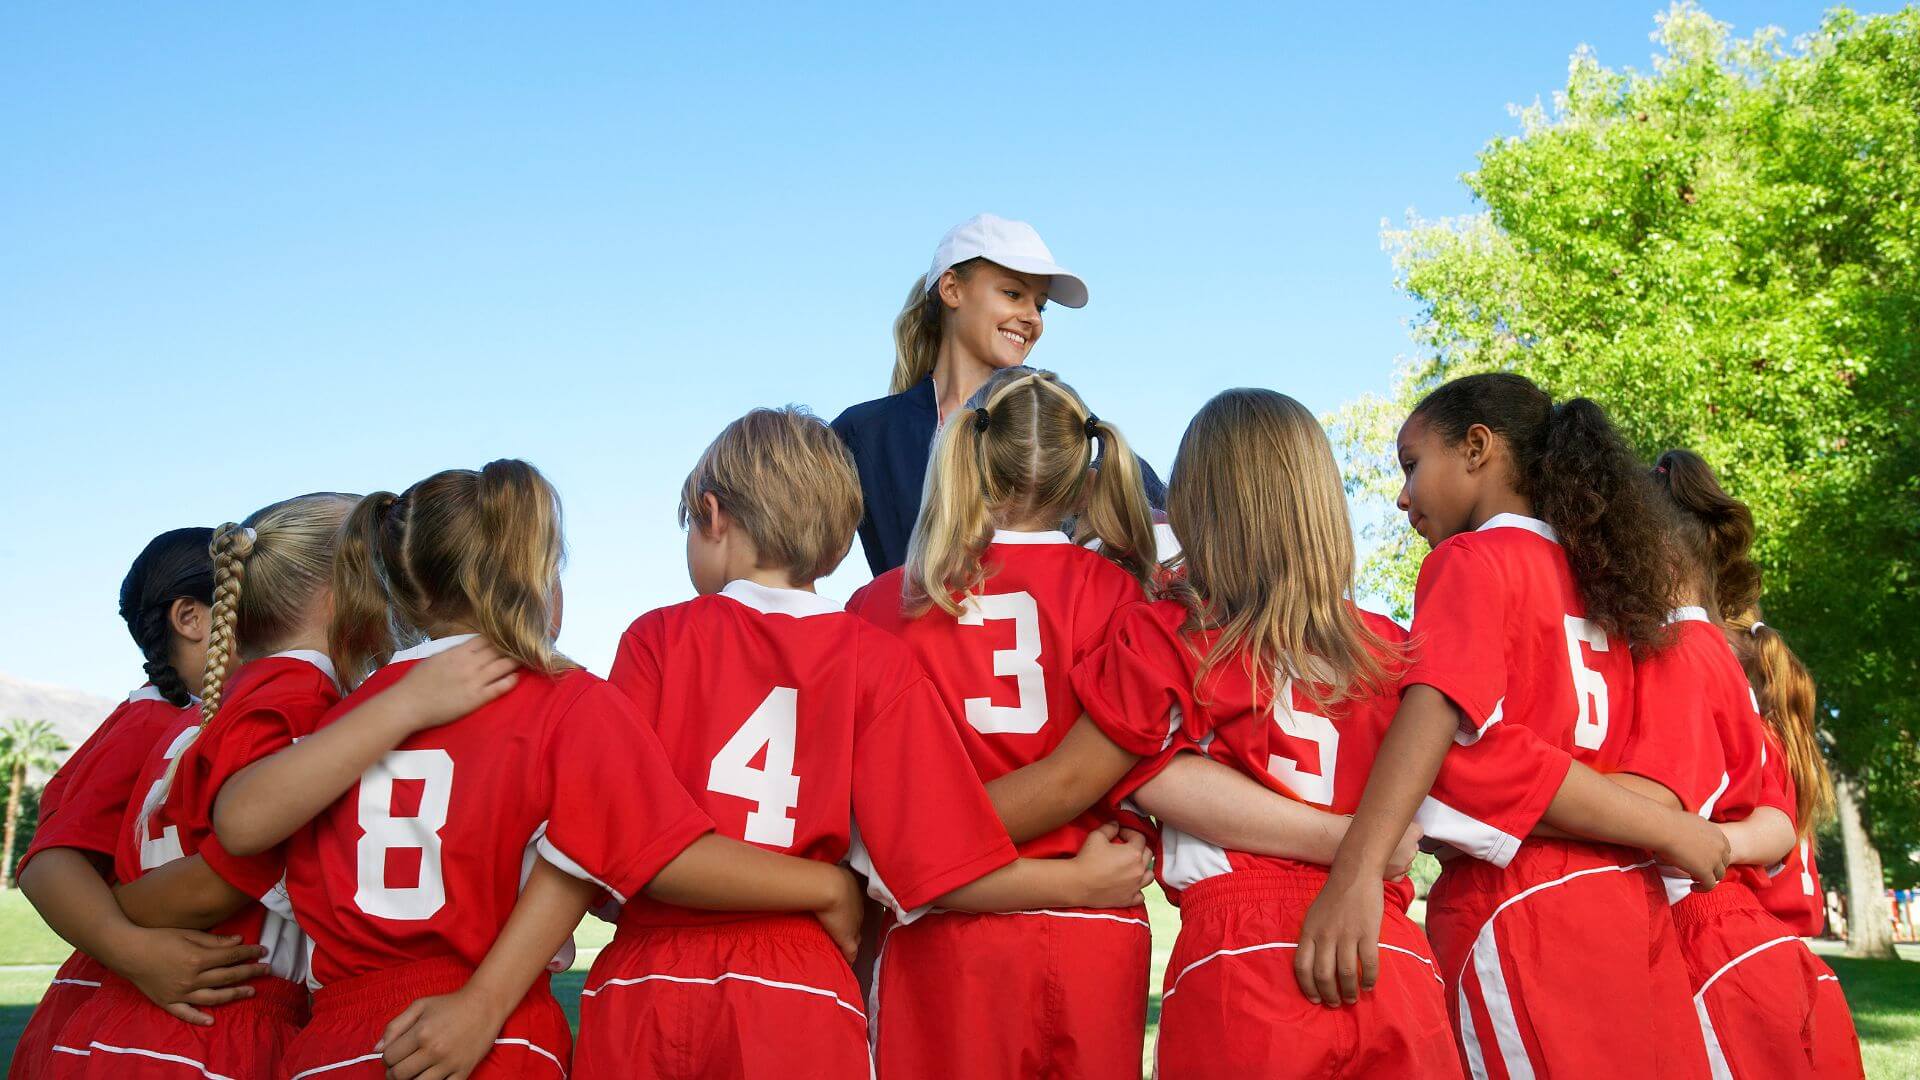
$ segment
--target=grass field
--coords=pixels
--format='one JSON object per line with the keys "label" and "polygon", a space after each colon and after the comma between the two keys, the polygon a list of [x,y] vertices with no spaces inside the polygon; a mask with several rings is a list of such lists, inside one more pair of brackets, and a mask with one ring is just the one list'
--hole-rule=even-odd
{"label": "grass field", "polygon": [[[1875,1080],[1920,1077],[1920,965],[1911,960],[1889,961],[1858,960],[1836,955],[1838,944],[1816,943],[1816,947],[1836,972],[1851,1004],[1862,1043],[1867,1075]],[[17,892],[0,893],[0,1043],[10,1060],[13,1046],[32,1009],[68,950]],[[1147,1057],[1151,1060],[1153,1033],[1158,1021],[1161,977],[1178,931],[1178,914],[1155,890],[1148,895],[1154,940]],[[577,1023],[577,997],[595,953],[611,938],[611,928],[589,918],[575,936],[580,955],[574,969],[555,978],[555,993]]]}

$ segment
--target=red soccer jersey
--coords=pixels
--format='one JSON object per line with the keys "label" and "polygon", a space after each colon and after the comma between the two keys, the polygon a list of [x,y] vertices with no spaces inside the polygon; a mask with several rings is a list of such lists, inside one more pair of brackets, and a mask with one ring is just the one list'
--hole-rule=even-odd
{"label": "red soccer jersey", "polygon": [[[305,976],[305,939],[291,917],[282,883],[285,865],[280,849],[241,859],[226,854],[212,833],[213,800],[223,782],[249,764],[311,732],[340,695],[326,655],[304,650],[270,656],[244,664],[230,679],[212,726],[201,732],[199,709],[186,710],[153,747],[136,786],[142,797],[128,806],[116,859],[116,874],[128,881],[176,859],[199,853],[211,869],[237,889],[259,900],[212,929],[214,933],[240,935],[246,942],[266,945],[273,974],[296,982]],[[169,764],[180,757],[171,786],[166,781]]]}
{"label": "red soccer jersey", "polygon": [[[981,781],[990,781],[1049,755],[1084,712],[1070,677],[1075,666],[1102,641],[1116,610],[1144,598],[1141,585],[1115,564],[1058,532],[1026,533],[998,531],[985,556],[988,576],[978,595],[964,598],[965,613],[957,619],[934,607],[915,619],[902,613],[903,569],[891,570],[854,594],[847,609],[906,641],[957,722],[960,738]],[[1112,816],[1095,808],[1067,825],[1018,846],[1026,857],[1072,856],[1089,833]]]}
{"label": "red soccer jersey", "polygon": [[[1686,809],[1716,822],[1742,821],[1762,805],[1774,805],[1792,817],[1792,805],[1779,806],[1779,791],[1763,783],[1764,727],[1746,676],[1723,634],[1700,607],[1686,607],[1674,612],[1675,641],[1636,662],[1634,676],[1634,718],[1632,731],[1616,769],[1657,780],[1676,795]],[[1762,867],[1733,867],[1733,878],[1754,887],[1766,879]],[[1676,902],[1690,892],[1690,881],[1667,878],[1669,898]]]}
{"label": "red soccer jersey", "polygon": [[20,861],[21,868],[38,853],[52,847],[69,847],[96,854],[111,864],[121,843],[121,827],[129,804],[133,799],[136,779],[156,742],[178,719],[183,711],[169,702],[150,684],[138,689],[113,711],[46,784],[40,801],[40,821],[30,846]]}
{"label": "red soccer jersey", "polygon": [[[1014,860],[1015,855],[934,688],[902,642],[812,592],[770,588],[737,579],[719,593],[649,612],[635,621],[621,639],[610,680],[638,705],[641,716],[656,730],[678,776],[725,834],[783,853],[835,863],[848,856],[855,826],[866,850],[858,868],[868,870],[874,891],[901,910],[915,909]],[[730,917],[651,903],[627,905],[622,926],[715,921]]]}
{"label": "red soccer jersey", "polygon": [[[1350,814],[1357,808],[1378,747],[1397,711],[1398,694],[1393,690],[1323,709],[1312,701],[1298,682],[1281,677],[1257,690],[1241,656],[1229,657],[1214,665],[1196,694],[1196,678],[1219,633],[1181,633],[1188,612],[1178,601],[1132,604],[1116,616],[1105,643],[1074,671],[1074,681],[1089,715],[1119,746],[1152,754],[1123,781],[1122,790],[1135,790],[1163,769],[1174,753],[1192,749],[1236,768],[1269,789],[1333,813]],[[1298,865],[1289,860],[1226,850],[1170,827],[1161,827],[1157,872],[1170,898],[1199,881],[1231,871]],[[1391,645],[1405,642],[1407,632],[1383,616],[1359,610],[1363,624]],[[1389,896],[1404,909],[1412,897],[1411,885],[1403,879],[1389,884]],[[1175,744],[1158,749],[1173,730]]]}
{"label": "red soccer jersey", "polygon": [[1416,817],[1428,837],[1503,867],[1542,817],[1575,758],[1601,771],[1610,771],[1625,747],[1632,717],[1633,667],[1628,647],[1585,619],[1585,608],[1556,533],[1545,521],[1500,513],[1473,532],[1450,537],[1431,552],[1420,569],[1412,634],[1420,652],[1402,679],[1402,688],[1424,683],[1444,693],[1463,713],[1463,725]]}
{"label": "red soccer jersey", "polygon": [[[1825,896],[1817,871],[1814,842],[1810,836],[1801,835],[1781,866],[1766,869],[1764,874],[1750,875],[1745,879],[1763,906],[1798,936],[1812,936],[1821,933],[1825,925]],[[1786,753],[1770,728],[1765,734],[1762,750],[1763,805],[1778,805],[1799,825],[1797,814],[1797,789],[1787,767]]]}
{"label": "red soccer jersey", "polygon": [[[602,680],[582,669],[550,676],[523,669],[509,692],[455,722],[414,733],[389,752],[290,843],[288,880],[294,908],[314,943],[310,981],[317,987],[415,961],[450,957],[477,968],[508,918],[536,854],[573,876],[599,884],[621,901],[637,895],[663,867],[712,826],[669,773],[658,741],[640,727],[629,703]],[[418,661],[472,639],[471,634],[432,640],[398,654],[322,719],[322,728],[393,685]]]}

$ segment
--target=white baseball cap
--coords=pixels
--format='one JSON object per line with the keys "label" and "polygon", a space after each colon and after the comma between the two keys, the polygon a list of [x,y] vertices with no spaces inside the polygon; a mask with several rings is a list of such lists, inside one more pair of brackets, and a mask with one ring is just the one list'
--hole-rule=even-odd
{"label": "white baseball cap", "polygon": [[983,213],[957,225],[948,231],[938,245],[924,285],[929,292],[935,287],[946,270],[970,259],[983,258],[998,265],[1021,273],[1049,277],[1048,299],[1065,307],[1082,308],[1088,300],[1088,290],[1081,278],[1056,264],[1049,250],[1033,227],[1027,223]]}

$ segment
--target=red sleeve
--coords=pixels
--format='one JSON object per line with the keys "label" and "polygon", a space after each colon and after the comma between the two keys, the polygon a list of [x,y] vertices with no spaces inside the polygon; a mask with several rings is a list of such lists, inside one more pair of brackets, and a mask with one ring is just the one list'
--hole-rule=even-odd
{"label": "red sleeve", "polygon": [[551,793],[545,832],[537,844],[541,855],[560,870],[602,886],[623,902],[639,894],[658,872],[713,826],[676,779],[654,729],[643,721],[625,697],[597,678],[581,675],[589,683],[554,719],[543,764]]}
{"label": "red sleeve", "polygon": [[629,700],[647,727],[655,728],[661,681],[660,655],[661,617],[651,612],[636,620],[621,637],[607,681]]}
{"label": "red sleeve", "polygon": [[1457,743],[1448,750],[1431,790],[1414,816],[1428,837],[1498,866],[1505,866],[1517,851],[1522,841],[1539,824],[1572,767],[1572,754],[1547,743],[1531,730],[1518,724],[1495,723],[1470,745]]}
{"label": "red sleeve", "polygon": [[1143,758],[1157,755],[1166,747],[1185,717],[1192,714],[1191,689],[1182,678],[1168,678],[1166,665],[1158,661],[1166,655],[1169,646],[1180,648],[1172,633],[1157,617],[1151,603],[1132,604],[1114,616],[1107,638],[1073,669],[1073,687],[1089,717],[1118,747]]}
{"label": "red sleeve", "polygon": [[1497,716],[1508,685],[1506,612],[1510,599],[1504,595],[1504,580],[1482,552],[1457,541],[1448,541],[1432,551],[1421,566],[1416,591],[1412,636],[1418,645],[1418,653],[1402,676],[1401,688],[1425,683],[1446,695],[1461,709],[1472,729],[1479,730]]}
{"label": "red sleeve", "polygon": [[292,718],[280,708],[264,703],[218,713],[213,723],[183,753],[176,772],[176,780],[168,796],[168,814],[186,834],[200,839],[187,853],[200,855],[211,870],[240,892],[258,899],[280,882],[285,870],[284,845],[247,857],[230,855],[218,842],[211,825],[214,802],[225,783],[248,766],[291,745],[296,734]]}
{"label": "red sleeve", "polygon": [[1797,790],[1788,767],[1788,761],[1782,748],[1769,732],[1763,741],[1761,775],[1761,790],[1756,806],[1770,806],[1783,811],[1799,828]]}
{"label": "red sleeve", "polygon": [[1633,725],[1616,770],[1649,778],[1669,789],[1689,812],[1696,812],[1719,790],[1728,768],[1703,674],[1687,662],[1678,644],[1635,664]]}
{"label": "red sleeve", "polygon": [[1105,641],[1116,616],[1131,604],[1143,600],[1143,589],[1130,575],[1102,557],[1096,556],[1096,562],[1076,602],[1072,662],[1076,665]]}
{"label": "red sleeve", "polygon": [[854,750],[852,789],[853,817],[864,859],[877,894],[889,896],[898,911],[909,911],[1013,862],[1017,855],[965,751],[952,718],[934,688],[897,642],[873,631],[863,661],[872,656],[877,670],[862,670],[862,682],[894,690],[890,697],[872,696],[878,707],[860,719]]}
{"label": "red sleeve", "polygon": [[65,792],[58,807],[41,821],[27,850],[20,860],[21,869],[41,851],[55,847],[70,847],[99,855],[112,862],[121,838],[121,827],[141,770],[156,743],[180,712],[170,708],[145,710],[141,715],[126,717],[108,737],[83,758],[71,761],[60,772],[68,775]]}

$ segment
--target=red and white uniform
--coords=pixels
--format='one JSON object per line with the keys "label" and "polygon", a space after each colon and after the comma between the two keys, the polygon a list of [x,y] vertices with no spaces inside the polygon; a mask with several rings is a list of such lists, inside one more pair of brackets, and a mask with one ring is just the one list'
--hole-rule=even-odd
{"label": "red and white uniform", "polygon": [[[1863,1076],[1858,1043],[1847,1007],[1832,973],[1797,936],[1761,907],[1753,888],[1768,879],[1763,867],[1741,865],[1710,893],[1693,893],[1686,879],[1666,879],[1681,950],[1687,963],[1695,1013],[1715,1079]],[[1674,612],[1675,642],[1635,665],[1635,728],[1619,768],[1660,782],[1677,795],[1685,808],[1718,823],[1743,820],[1764,805],[1793,816],[1792,791],[1768,776],[1765,726],[1744,673],[1721,631],[1699,607]]]}
{"label": "red and white uniform", "polygon": [[[39,826],[19,865],[22,869],[40,852],[58,846],[90,853],[97,862],[111,865],[118,843],[122,821],[133,795],[136,778],[154,744],[183,711],[166,700],[157,688],[147,684],[134,692],[106,718],[45,785],[41,795]],[[69,1019],[111,975],[101,963],[76,950],[64,962],[32,1014],[15,1047],[7,1080],[36,1080],[51,1074],[55,1044]]]}
{"label": "red and white uniform", "polygon": [[[637,619],[622,637],[610,680],[635,702],[645,724],[656,730],[676,773],[724,834],[778,852],[835,864],[848,857],[858,835],[875,892],[913,909],[1016,858],[931,684],[902,643],[811,592],[770,588],[737,579],[719,593],[650,612]],[[598,957],[583,989],[576,1077],[867,1077],[871,1068],[860,992],[844,959],[812,916],[694,911],[639,897],[624,905],[615,939]]]}
{"label": "red and white uniform", "polygon": [[1428,897],[1427,931],[1441,968],[1463,1058],[1475,1077],[1521,1078],[1544,1075],[1704,1076],[1707,1065],[1659,875],[1645,852],[1585,842],[1529,838],[1576,759],[1600,771],[1613,771],[1631,735],[1634,680],[1629,648],[1589,621],[1555,530],[1538,519],[1502,514],[1437,546],[1421,566],[1412,632],[1420,650],[1401,687],[1425,684],[1443,693],[1463,712],[1463,724],[1417,817],[1428,836],[1475,857],[1449,859]]}
{"label": "red and white uniform", "polygon": [[1813,837],[1802,835],[1777,872],[1755,888],[1756,897],[1764,908],[1796,935],[1804,937],[1820,936],[1824,930],[1826,919],[1824,890],[1818,872]]}
{"label": "red and white uniform", "polygon": [[[885,933],[876,996],[887,1003],[875,1030],[875,1053],[881,1077],[1024,1078],[1046,1073],[1087,1078],[1138,1076],[1142,1054],[1151,941],[1144,906],[1116,910],[1078,909],[979,914],[941,910]],[[988,577],[957,619],[934,607],[914,618],[902,613],[903,569],[883,574],[853,596],[848,609],[906,642],[937,688],[981,781],[990,781],[1050,755],[1084,711],[1071,681],[1073,667],[1102,642],[1115,611],[1143,597],[1141,584],[1110,561],[1059,532],[1001,532],[984,554]],[[1063,827],[1019,845],[1022,857],[1072,857],[1090,832],[1115,816],[1098,805]]]}
{"label": "red and white uniform", "polygon": [[[1332,1009],[1306,1001],[1293,974],[1294,953],[1305,912],[1328,878],[1325,866],[1221,848],[1163,823],[1158,828],[1158,875],[1168,896],[1182,908],[1181,931],[1164,979],[1156,1062],[1162,1078],[1367,1075],[1460,1077],[1438,973],[1423,933],[1405,914],[1414,892],[1405,877],[1387,884],[1381,932],[1382,978],[1356,1006]],[[1332,813],[1353,813],[1399,699],[1393,691],[1324,709],[1282,672],[1257,689],[1240,656],[1214,664],[1197,692],[1196,676],[1218,633],[1182,633],[1188,610],[1176,601],[1131,604],[1116,617],[1104,645],[1077,668],[1073,679],[1090,718],[1119,745],[1144,757],[1121,786],[1134,791],[1164,769],[1175,753],[1192,749],[1237,769],[1269,789]],[[1382,616],[1359,612],[1366,625],[1387,642],[1405,642],[1406,632]]]}
{"label": "red and white uniform", "polygon": [[[628,702],[602,680],[580,669],[553,676],[522,669],[512,690],[459,720],[412,734],[365,772],[352,788],[289,842],[289,886],[294,906],[312,938],[313,1019],[288,1052],[282,1077],[379,1078],[386,1072],[376,1045],[386,1025],[413,1000],[457,991],[480,963],[507,921],[535,857],[602,887],[618,899],[633,897],[672,859],[712,827],[668,771],[659,744],[638,723]],[[572,1046],[567,1021],[543,974],[507,1020],[474,1078],[565,1077]],[[458,635],[430,641],[399,653],[321,721],[323,728],[390,687],[418,661],[471,639]],[[570,947],[555,961],[561,969],[571,963]]]}
{"label": "red and white uniform", "polygon": [[[268,1076],[306,1015],[305,941],[285,901],[283,854],[277,850],[242,859],[227,855],[212,832],[212,809],[221,785],[235,773],[308,733],[339,696],[330,661],[319,652],[294,651],[247,662],[233,674],[212,725],[202,730],[198,708],[184,712],[153,746],[136,783],[137,798],[127,808],[116,854],[116,877],[128,882],[175,860],[194,855],[237,890],[258,899],[209,931],[267,947],[270,974],[252,981],[253,997],[216,1008],[214,1026],[202,1028],[175,1020],[122,980],[110,979],[62,1033],[62,1045],[86,1051],[64,1075],[117,1080],[131,1069],[142,1075],[196,1077],[203,1075]],[[165,777],[177,757],[172,784]]]}

